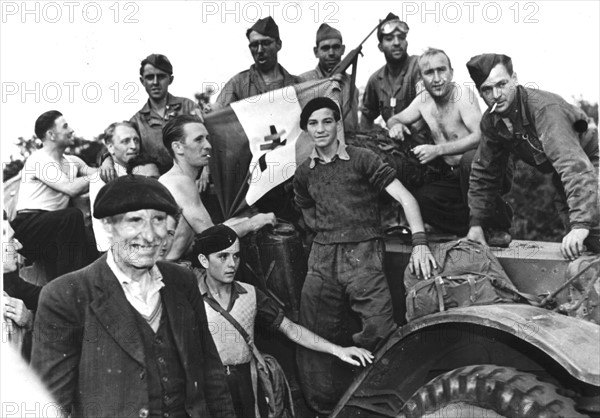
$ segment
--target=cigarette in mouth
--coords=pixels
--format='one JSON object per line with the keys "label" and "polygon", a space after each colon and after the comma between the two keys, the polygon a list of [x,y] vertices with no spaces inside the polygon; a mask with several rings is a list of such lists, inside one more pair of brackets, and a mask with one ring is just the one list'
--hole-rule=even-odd
{"label": "cigarette in mouth", "polygon": [[492,107],[490,111],[490,113],[494,113],[495,110],[497,106],[497,101]]}

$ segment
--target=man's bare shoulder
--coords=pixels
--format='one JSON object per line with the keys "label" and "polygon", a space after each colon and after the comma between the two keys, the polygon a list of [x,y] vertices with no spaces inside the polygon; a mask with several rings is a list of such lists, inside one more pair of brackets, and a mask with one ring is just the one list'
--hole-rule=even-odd
{"label": "man's bare shoulder", "polygon": [[174,194],[179,192],[180,193],[187,193],[190,189],[197,190],[193,181],[186,175],[173,167],[173,168],[158,178],[160,183],[161,183]]}

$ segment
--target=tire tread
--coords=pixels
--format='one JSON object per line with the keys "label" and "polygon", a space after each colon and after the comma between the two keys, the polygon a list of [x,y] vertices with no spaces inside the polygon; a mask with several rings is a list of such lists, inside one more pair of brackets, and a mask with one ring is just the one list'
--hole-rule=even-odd
{"label": "tire tread", "polygon": [[539,381],[533,374],[522,372],[510,367],[501,367],[493,365],[474,365],[456,369],[436,377],[419,389],[404,406],[404,413],[407,418],[416,418],[435,411],[452,403],[461,402],[493,410],[499,414],[511,418],[577,418],[586,416],[576,411],[574,400],[558,393],[556,387],[549,383]]}

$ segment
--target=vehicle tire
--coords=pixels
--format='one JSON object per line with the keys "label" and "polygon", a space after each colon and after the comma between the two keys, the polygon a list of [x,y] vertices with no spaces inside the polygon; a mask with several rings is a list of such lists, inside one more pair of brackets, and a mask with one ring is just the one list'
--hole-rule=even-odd
{"label": "vehicle tire", "polygon": [[[539,381],[536,376],[511,368],[492,365],[476,365],[456,369],[435,378],[418,390],[406,403],[403,411],[407,418],[420,417],[494,417],[501,416],[509,418],[542,417],[542,418],[561,417],[570,418],[587,416],[576,412],[573,399],[557,394],[557,388],[552,384]],[[456,411],[452,415],[451,410]]]}

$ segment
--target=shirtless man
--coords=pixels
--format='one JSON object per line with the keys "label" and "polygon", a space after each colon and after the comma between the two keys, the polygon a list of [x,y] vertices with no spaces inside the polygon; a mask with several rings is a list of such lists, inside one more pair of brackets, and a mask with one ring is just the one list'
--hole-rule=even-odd
{"label": "shirtless man", "polygon": [[[389,119],[390,136],[404,141],[404,134],[411,134],[407,126],[423,118],[429,127],[435,144],[418,145],[412,149],[421,164],[436,164],[439,173],[427,183],[414,192],[425,222],[441,230],[463,236],[468,231],[469,221],[469,213],[467,200],[468,184],[472,159],[481,137],[480,122],[482,114],[474,93],[462,88],[452,81],[453,71],[449,57],[442,50],[430,48],[419,57],[420,74],[425,88],[405,110]],[[506,204],[497,205],[505,210],[498,213],[497,226],[498,230],[506,231],[510,225]],[[491,241],[497,245],[505,242],[498,242],[497,238],[509,239],[504,234],[494,231],[489,234],[497,237]]]}
{"label": "shirtless man", "polygon": [[[173,158],[174,166],[158,179],[171,192],[182,211],[182,216],[177,226],[172,246],[164,258],[170,261],[177,261],[188,257],[196,234],[214,225],[209,214],[202,202],[195,182],[201,169],[209,164],[211,147],[208,141],[208,132],[199,118],[189,115],[180,115],[168,121],[162,131],[164,144]],[[267,214],[258,214],[250,218],[243,218],[231,219],[225,222],[241,237],[252,231],[256,231],[266,225],[275,223],[275,217],[273,213]]]}

